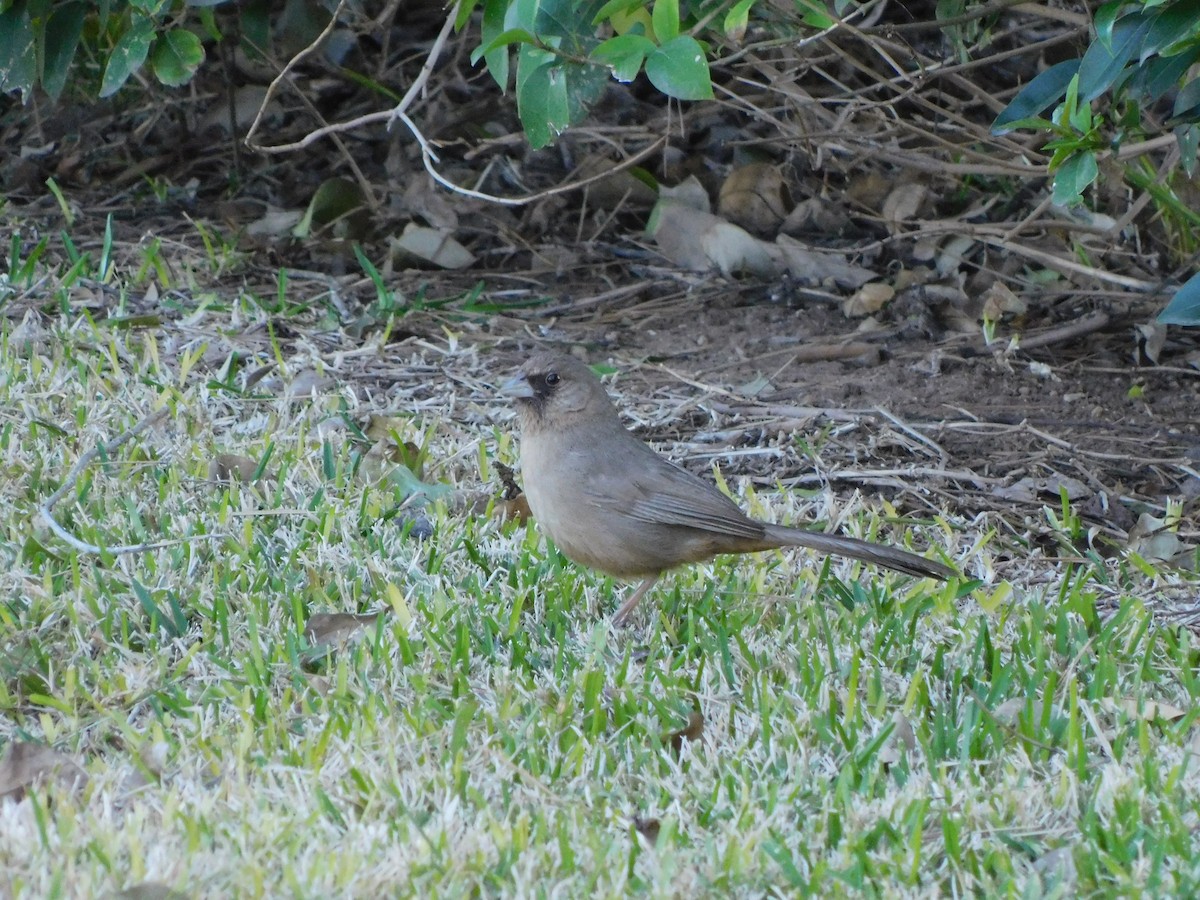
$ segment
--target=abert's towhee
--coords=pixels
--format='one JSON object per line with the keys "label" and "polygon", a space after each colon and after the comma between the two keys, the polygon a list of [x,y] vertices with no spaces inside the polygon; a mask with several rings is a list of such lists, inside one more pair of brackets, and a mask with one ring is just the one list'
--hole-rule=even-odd
{"label": "abert's towhee", "polygon": [[625,428],[599,379],[587,366],[572,357],[544,351],[531,357],[503,387],[503,393],[514,398],[520,418],[520,450],[526,499],[537,523],[562,552],[573,561],[616,577],[644,579],[618,610],[613,623],[623,626],[643,597],[664,571],[683,564],[706,560],[720,554],[762,551],[787,546],[800,546],[869,562],[920,577],[945,579],[958,574],[952,568],[909,552],[849,537],[766,523],[748,517],[716,487],[667,461]]}

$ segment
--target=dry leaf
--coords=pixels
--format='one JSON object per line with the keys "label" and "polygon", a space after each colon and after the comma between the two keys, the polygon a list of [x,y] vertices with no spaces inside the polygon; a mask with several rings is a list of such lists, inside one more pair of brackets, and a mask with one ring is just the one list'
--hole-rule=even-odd
{"label": "dry leaf", "polygon": [[333,177],[323,182],[316,190],[305,214],[292,231],[294,238],[305,239],[319,231],[327,230],[335,237],[357,240],[364,239],[370,230],[371,218],[366,196],[358,183],[347,178]]}
{"label": "dry leaf", "polygon": [[73,793],[79,792],[87,784],[87,775],[71,758],[46,745],[16,740],[9,743],[5,756],[0,759],[0,800],[6,799],[21,800],[29,788],[43,784],[49,780],[54,780]]}
{"label": "dry leaf", "polygon": [[1065,489],[1069,500],[1075,501],[1091,495],[1091,489],[1081,481],[1057,473],[1044,478],[1025,477],[1010,486],[997,486],[993,491],[993,496],[1005,500],[1012,501],[1031,502],[1043,496],[1054,499],[1061,498],[1061,491]]}
{"label": "dry leaf", "polygon": [[382,612],[367,614],[332,613],[323,614],[319,613],[311,616],[305,626],[303,634],[305,639],[311,645],[311,655],[318,656],[324,655],[334,648],[343,646],[354,640],[359,639],[367,626],[374,624],[382,614]]}
{"label": "dry leaf", "polygon": [[285,381],[282,376],[262,377],[266,374],[260,368],[249,377],[258,379],[258,391],[291,398],[310,397],[314,392],[318,393],[335,384],[335,379],[321,375],[312,369],[307,369],[293,375],[291,381]]}
{"label": "dry leaf", "polygon": [[894,727],[879,755],[879,761],[885,765],[895,764],[908,753],[912,752],[916,747],[915,733],[910,720],[898,711],[893,716]]}
{"label": "dry leaf", "polygon": [[1138,339],[1137,341],[1138,347],[1134,354],[1134,365],[1140,364],[1139,350],[1153,365],[1158,365],[1161,352],[1165,344],[1168,332],[1168,326],[1155,323],[1137,324]]}
{"label": "dry leaf", "polygon": [[967,255],[976,245],[975,239],[964,236],[958,236],[951,239],[944,244],[937,256],[935,264],[935,270],[938,276],[945,278],[958,271]]}
{"label": "dry leaf", "polygon": [[915,218],[928,193],[927,186],[918,182],[905,182],[897,185],[890,191],[882,206],[881,217],[894,235],[910,220]]}
{"label": "dry leaf", "polygon": [[464,269],[474,264],[477,258],[451,235],[438,229],[420,226],[410,222],[399,237],[389,237],[390,256],[395,262],[414,261],[418,263],[427,263],[443,269]]}
{"label": "dry leaf", "polygon": [[854,294],[843,302],[843,313],[847,318],[861,317],[873,314],[894,298],[896,292],[892,286],[884,282],[873,282],[864,285]]}
{"label": "dry leaf", "polygon": [[848,180],[844,194],[849,202],[869,210],[878,210],[893,187],[894,181],[886,177],[877,170],[873,169],[865,174],[857,173]]}
{"label": "dry leaf", "polygon": [[734,169],[722,185],[718,200],[718,211],[721,216],[755,234],[770,234],[778,231],[791,206],[791,197],[778,166],[763,162],[755,162]]}
{"label": "dry leaf", "polygon": [[428,174],[408,176],[408,182],[402,197],[402,205],[409,213],[422,219],[427,225],[445,232],[454,232],[459,226],[459,217],[456,209],[449,199],[451,195],[445,190],[438,186]]}
{"label": "dry leaf", "polygon": [[500,499],[493,505],[493,515],[497,516],[503,522],[515,522],[519,524],[534,519],[525,496],[523,493],[512,499]]}
{"label": "dry leaf", "polygon": [[768,244],[754,237],[743,229],[713,214],[692,208],[674,200],[664,199],[658,203],[650,217],[649,230],[664,256],[681,267],[693,271],[709,271],[715,268],[727,276],[739,271],[768,277],[776,271]]}
{"label": "dry leaf", "polygon": [[796,204],[788,214],[779,230],[786,234],[793,235],[807,232],[828,235],[839,235],[845,232],[852,222],[844,206],[818,197],[810,197]]}
{"label": "dry leaf", "polygon": [[1151,700],[1132,698],[1124,698],[1116,700],[1110,700],[1106,703],[1131,718],[1146,721],[1162,720],[1168,722],[1177,721],[1187,714],[1187,710],[1169,704]]}
{"label": "dry leaf", "polygon": [[208,472],[208,480],[218,483],[228,484],[234,481],[250,481],[258,470],[258,462],[247,457],[235,454],[219,454],[210,462]]}
{"label": "dry leaf", "polygon": [[372,414],[362,432],[375,443],[368,451],[367,455],[374,455],[405,466],[419,478],[423,476],[424,455],[419,445],[412,441],[400,441],[398,436],[411,427],[410,421],[400,417],[394,417]]}
{"label": "dry leaf", "polygon": [[661,822],[658,818],[652,817],[643,817],[636,815],[633,818],[632,823],[635,829],[652,847],[656,845],[661,828]]}
{"label": "dry leaf", "polygon": [[702,212],[711,213],[711,202],[706,190],[695,175],[691,175],[687,179],[672,187],[659,187],[659,200],[672,201]]}
{"label": "dry leaf", "polygon": [[855,289],[878,277],[876,272],[847,262],[844,255],[834,252],[812,250],[784,233],[777,237],[773,248],[781,270],[786,271],[810,284],[819,284],[831,281],[842,288]]}
{"label": "dry leaf", "polygon": [[1181,540],[1164,519],[1155,517],[1148,513],[1143,513],[1128,534],[1127,547],[1148,561],[1169,561],[1179,554],[1183,548]]}
{"label": "dry leaf", "polygon": [[1024,698],[1015,697],[1007,700],[1002,703],[993,711],[993,715],[998,722],[1005,725],[1014,725],[1017,721],[1020,714],[1024,709],[1026,702]]}
{"label": "dry leaf", "polygon": [[261,239],[268,238],[282,238],[290,235],[301,219],[303,214],[297,210],[280,209],[268,205],[267,210],[260,218],[250,223],[245,227],[244,232],[248,237]]}
{"label": "dry leaf", "polygon": [[684,740],[693,741],[702,736],[704,725],[704,717],[697,709],[689,713],[687,724],[683,729],[668,734],[664,743],[668,744],[673,752],[678,755],[682,748]]}
{"label": "dry leaf", "polygon": [[110,900],[187,900],[188,895],[175,890],[162,883],[154,882],[144,882],[109,895]]}
{"label": "dry leaf", "polygon": [[985,320],[992,321],[999,321],[1006,316],[1021,316],[1027,312],[1028,307],[1026,302],[1001,281],[995,281],[984,295],[984,301],[982,315]]}
{"label": "dry leaf", "polygon": [[[622,208],[646,209],[652,207],[658,197],[658,191],[627,169],[605,175],[585,187],[588,205],[607,210]],[[611,171],[615,165],[613,159],[606,153],[598,152],[586,156],[577,167],[574,174],[575,180],[584,180]]]}

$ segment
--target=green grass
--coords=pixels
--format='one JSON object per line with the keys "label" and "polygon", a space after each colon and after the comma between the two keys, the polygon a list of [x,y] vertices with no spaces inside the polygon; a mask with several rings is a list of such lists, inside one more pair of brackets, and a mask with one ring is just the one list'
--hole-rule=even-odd
{"label": "green grass", "polygon": [[[1196,845],[1200,792],[1194,757],[1198,656],[1190,633],[1151,617],[1159,585],[1195,592],[1178,573],[1152,578],[1135,568],[1062,567],[1034,558],[1023,583],[939,586],[792,552],[716,562],[667,577],[645,605],[640,627],[618,633],[607,628],[620,586],[568,564],[526,527],[506,527],[445,501],[428,508],[436,533],[424,543],[406,537],[391,514],[407,501],[399,482],[363,480],[343,412],[357,423],[388,401],[345,381],[311,399],[232,390],[183,334],[64,320],[0,334],[0,450],[3,456],[0,621],[0,755],[12,739],[48,743],[84,768],[90,781],[79,793],[52,784],[0,803],[0,896],[79,898],[150,881],[204,896],[707,896],[776,894],[1037,896],[1194,895],[1200,888]],[[478,458],[513,458],[506,434],[456,417],[474,407],[501,412],[491,396],[449,398],[449,379],[403,434],[428,452],[426,479],[479,489]],[[36,512],[78,458],[165,403],[173,412],[164,423],[88,468],[54,512],[78,539],[103,545],[177,541],[145,553],[95,556],[75,551],[40,524]],[[314,613],[390,611],[345,645],[315,653],[303,631]],[[913,535],[914,546],[982,547],[963,563],[969,574],[987,572],[996,553],[1025,552],[946,523]],[[266,460],[267,479],[254,485],[210,483],[208,461],[226,451]],[[762,494],[755,499],[782,520],[805,516],[796,499]],[[231,327],[230,308],[212,308],[199,324],[213,335]],[[705,721],[695,740],[675,737],[696,709]],[[479,374],[472,354],[432,358]],[[633,819],[658,820],[656,844],[639,835]]]}

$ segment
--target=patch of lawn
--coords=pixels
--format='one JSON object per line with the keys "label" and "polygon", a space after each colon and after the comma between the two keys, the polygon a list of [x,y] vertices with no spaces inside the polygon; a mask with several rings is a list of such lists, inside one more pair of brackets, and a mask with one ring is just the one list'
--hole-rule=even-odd
{"label": "patch of lawn", "polygon": [[[1156,593],[1196,576],[1030,559],[1021,582],[940,585],[793,553],[720,561],[673,574],[656,589],[637,627],[617,633],[607,626],[621,587],[573,566],[543,545],[532,527],[501,524],[445,496],[420,509],[433,530],[426,541],[412,537],[413,481],[366,478],[345,416],[357,422],[390,402],[360,385],[335,382],[305,394],[224,391],[187,334],[60,320],[58,326],[4,323],[0,341],[0,442],[4,455],[0,614],[0,756],[20,741],[48,745],[87,774],[86,785],[60,777],[14,788],[0,803],[0,893],[21,897],[96,895],[148,881],[207,896],[657,895],[1189,895],[1200,889],[1195,839],[1200,792],[1194,761],[1197,651],[1190,633],[1152,616]],[[413,395],[412,433],[426,457],[424,481],[474,491],[493,453],[512,460],[509,439],[463,416],[471,404],[447,378]],[[84,553],[48,531],[37,512],[79,458],[165,404],[167,419],[86,468],[53,513],[77,540],[100,545],[163,544],[134,554]],[[987,575],[999,542],[979,522],[922,530],[915,545],[976,546],[963,570]],[[265,462],[256,481],[210,479],[209,462],[223,452]],[[326,645],[305,630],[316,614],[380,612],[378,619],[345,623]],[[759,495],[782,521],[805,517],[795,497]],[[233,324],[231,307],[199,317],[210,341]],[[263,344],[244,371],[278,352]],[[864,508],[855,517],[864,530],[879,525]],[[299,357],[282,360],[293,373],[310,364]]]}

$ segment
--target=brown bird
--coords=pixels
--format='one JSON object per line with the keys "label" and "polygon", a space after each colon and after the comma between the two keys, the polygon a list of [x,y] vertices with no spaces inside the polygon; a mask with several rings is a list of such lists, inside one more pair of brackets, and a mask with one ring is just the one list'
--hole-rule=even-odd
{"label": "brown bird", "polygon": [[578,563],[616,577],[644,579],[618,610],[613,623],[625,625],[642,598],[665,570],[728,553],[746,553],[796,545],[861,560],[917,576],[944,579],[959,574],[948,566],[905,551],[849,537],[766,523],[750,518],[714,486],[669,462],[623,427],[616,410],[596,375],[579,360],[553,352],[540,352],[529,359],[503,387],[503,393],[515,399],[521,430],[520,451],[526,497],[535,521],[567,557]]}

